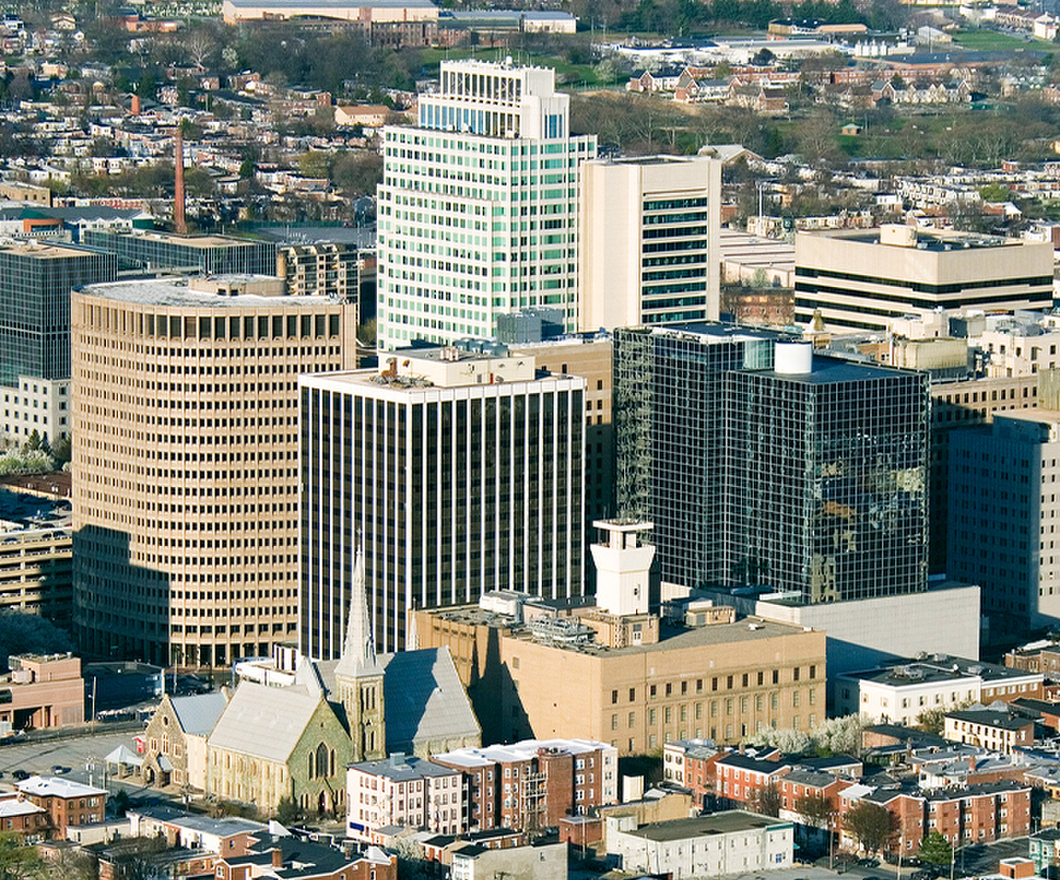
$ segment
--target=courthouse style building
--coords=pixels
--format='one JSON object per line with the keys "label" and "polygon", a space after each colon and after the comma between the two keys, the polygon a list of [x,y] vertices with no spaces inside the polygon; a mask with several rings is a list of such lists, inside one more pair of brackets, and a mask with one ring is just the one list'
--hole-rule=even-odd
{"label": "courthouse style building", "polygon": [[491,338],[496,335],[498,316],[527,307],[545,306],[562,310],[569,331],[578,329],[579,176],[581,163],[596,156],[596,136],[569,134],[569,96],[555,91],[554,70],[472,60],[442,62],[440,91],[419,96],[417,125],[384,128],[384,178],[378,189],[378,345],[384,349],[396,349],[418,339],[444,344],[464,337]]}
{"label": "courthouse style building", "polygon": [[659,641],[612,648],[587,639],[575,620],[544,628],[476,606],[415,612],[418,641],[422,647],[448,646],[478,714],[486,740],[514,741],[524,738],[576,737],[609,743],[622,755],[651,753],[668,741],[695,737],[734,745],[768,727],[808,729],[825,718],[825,632],[752,618],[695,627],[676,632],[665,629]]}
{"label": "courthouse style building", "polygon": [[326,660],[338,656],[350,601],[353,563],[359,535],[364,547],[365,579],[376,642],[380,650],[402,650],[407,644],[407,614],[412,610],[472,602],[484,592],[503,586],[553,598],[581,595],[583,579],[584,378],[538,374],[532,356],[474,354],[453,348],[402,351],[384,359],[380,369],[302,378],[302,467],[301,650],[310,656]]}
{"label": "courthouse style building", "polygon": [[272,645],[293,640],[297,632],[298,374],[354,367],[356,307],[314,296],[284,297],[281,279],[221,276],[210,279],[132,281],[87,287],[73,294],[74,411],[77,436],[73,461],[75,633],[84,651],[112,657],[137,657],[165,665],[222,666],[239,657],[269,655]]}

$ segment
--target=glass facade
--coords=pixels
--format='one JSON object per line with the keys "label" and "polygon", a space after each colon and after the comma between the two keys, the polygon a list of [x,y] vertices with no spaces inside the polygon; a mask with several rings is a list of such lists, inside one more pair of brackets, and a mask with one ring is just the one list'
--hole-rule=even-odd
{"label": "glass facade", "polygon": [[716,328],[707,332],[619,330],[615,333],[615,412],[619,512],[652,521],[662,580],[688,585],[767,585],[813,603],[920,591],[927,587],[927,451],[929,401],[926,375],[814,358],[812,372],[785,374],[774,371],[775,337],[728,334]]}
{"label": "glass facade", "polygon": [[0,385],[17,387],[19,376],[31,376],[49,380],[70,378],[70,291],[85,284],[114,280],[117,271],[115,257],[64,247],[21,245],[0,250],[0,343],[3,353],[0,363]]}
{"label": "glass facade", "polygon": [[164,267],[197,268],[207,274],[256,274],[275,275],[277,270],[276,243],[261,241],[245,241],[214,236],[199,237],[171,235],[159,233],[122,233],[104,230],[85,230],[83,237],[85,246],[116,255],[122,268],[141,268]]}

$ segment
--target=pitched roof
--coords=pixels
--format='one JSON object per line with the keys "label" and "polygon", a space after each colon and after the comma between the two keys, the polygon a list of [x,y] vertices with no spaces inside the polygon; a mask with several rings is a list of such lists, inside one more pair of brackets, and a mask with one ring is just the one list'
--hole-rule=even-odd
{"label": "pitched roof", "polygon": [[319,695],[311,696],[298,687],[275,688],[243,680],[208,738],[209,747],[227,749],[271,761],[286,762],[324,697]]}
{"label": "pitched roof", "polygon": [[227,703],[225,695],[221,692],[190,696],[171,697],[171,703],[179,724],[186,734],[201,736],[208,736],[222,714]]}
{"label": "pitched roof", "polygon": [[459,678],[447,647],[402,652],[379,657],[380,664],[385,667],[384,688],[385,727],[388,751],[402,750],[412,753],[416,742],[481,735],[481,731],[464,688]]}

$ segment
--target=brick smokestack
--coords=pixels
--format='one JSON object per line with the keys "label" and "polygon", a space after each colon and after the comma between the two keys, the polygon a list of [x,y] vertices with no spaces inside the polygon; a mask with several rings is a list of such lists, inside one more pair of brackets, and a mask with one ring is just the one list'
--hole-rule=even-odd
{"label": "brick smokestack", "polygon": [[187,234],[187,226],[185,218],[184,154],[181,121],[177,125],[175,137],[175,190],[174,213],[174,229],[177,234]]}

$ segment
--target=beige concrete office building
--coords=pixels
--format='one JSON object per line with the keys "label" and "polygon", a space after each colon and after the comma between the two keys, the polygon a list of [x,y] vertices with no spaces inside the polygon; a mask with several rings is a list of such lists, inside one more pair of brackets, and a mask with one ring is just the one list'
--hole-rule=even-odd
{"label": "beige concrete office building", "polygon": [[298,375],[354,367],[356,308],[321,297],[282,295],[283,281],[275,278],[221,276],[213,279],[134,281],[90,286],[72,294],[73,390],[75,438],[73,462],[75,634],[88,653],[194,667],[222,666],[240,657],[271,654],[272,645],[296,639],[298,615]]}
{"label": "beige concrete office building", "polygon": [[563,645],[536,640],[528,626],[474,605],[414,613],[420,647],[448,647],[482,724],[484,741],[565,736],[597,740],[611,744],[623,755],[650,753],[672,740],[708,737],[721,744],[736,744],[767,727],[808,729],[825,719],[825,632],[750,617],[666,634],[656,643],[615,649],[592,643]]}
{"label": "beige concrete office building", "polygon": [[720,227],[721,161],[703,156],[654,156],[611,160],[592,160],[584,163],[582,190],[582,287],[581,326],[583,330],[719,319],[720,302]]}
{"label": "beige concrete office building", "polygon": [[1051,243],[927,231],[894,224],[871,230],[829,233],[799,233],[796,239],[795,322],[808,325],[819,310],[826,330],[886,330],[890,321],[910,314],[926,315],[937,309],[1048,309],[1052,307],[1053,248]]}

